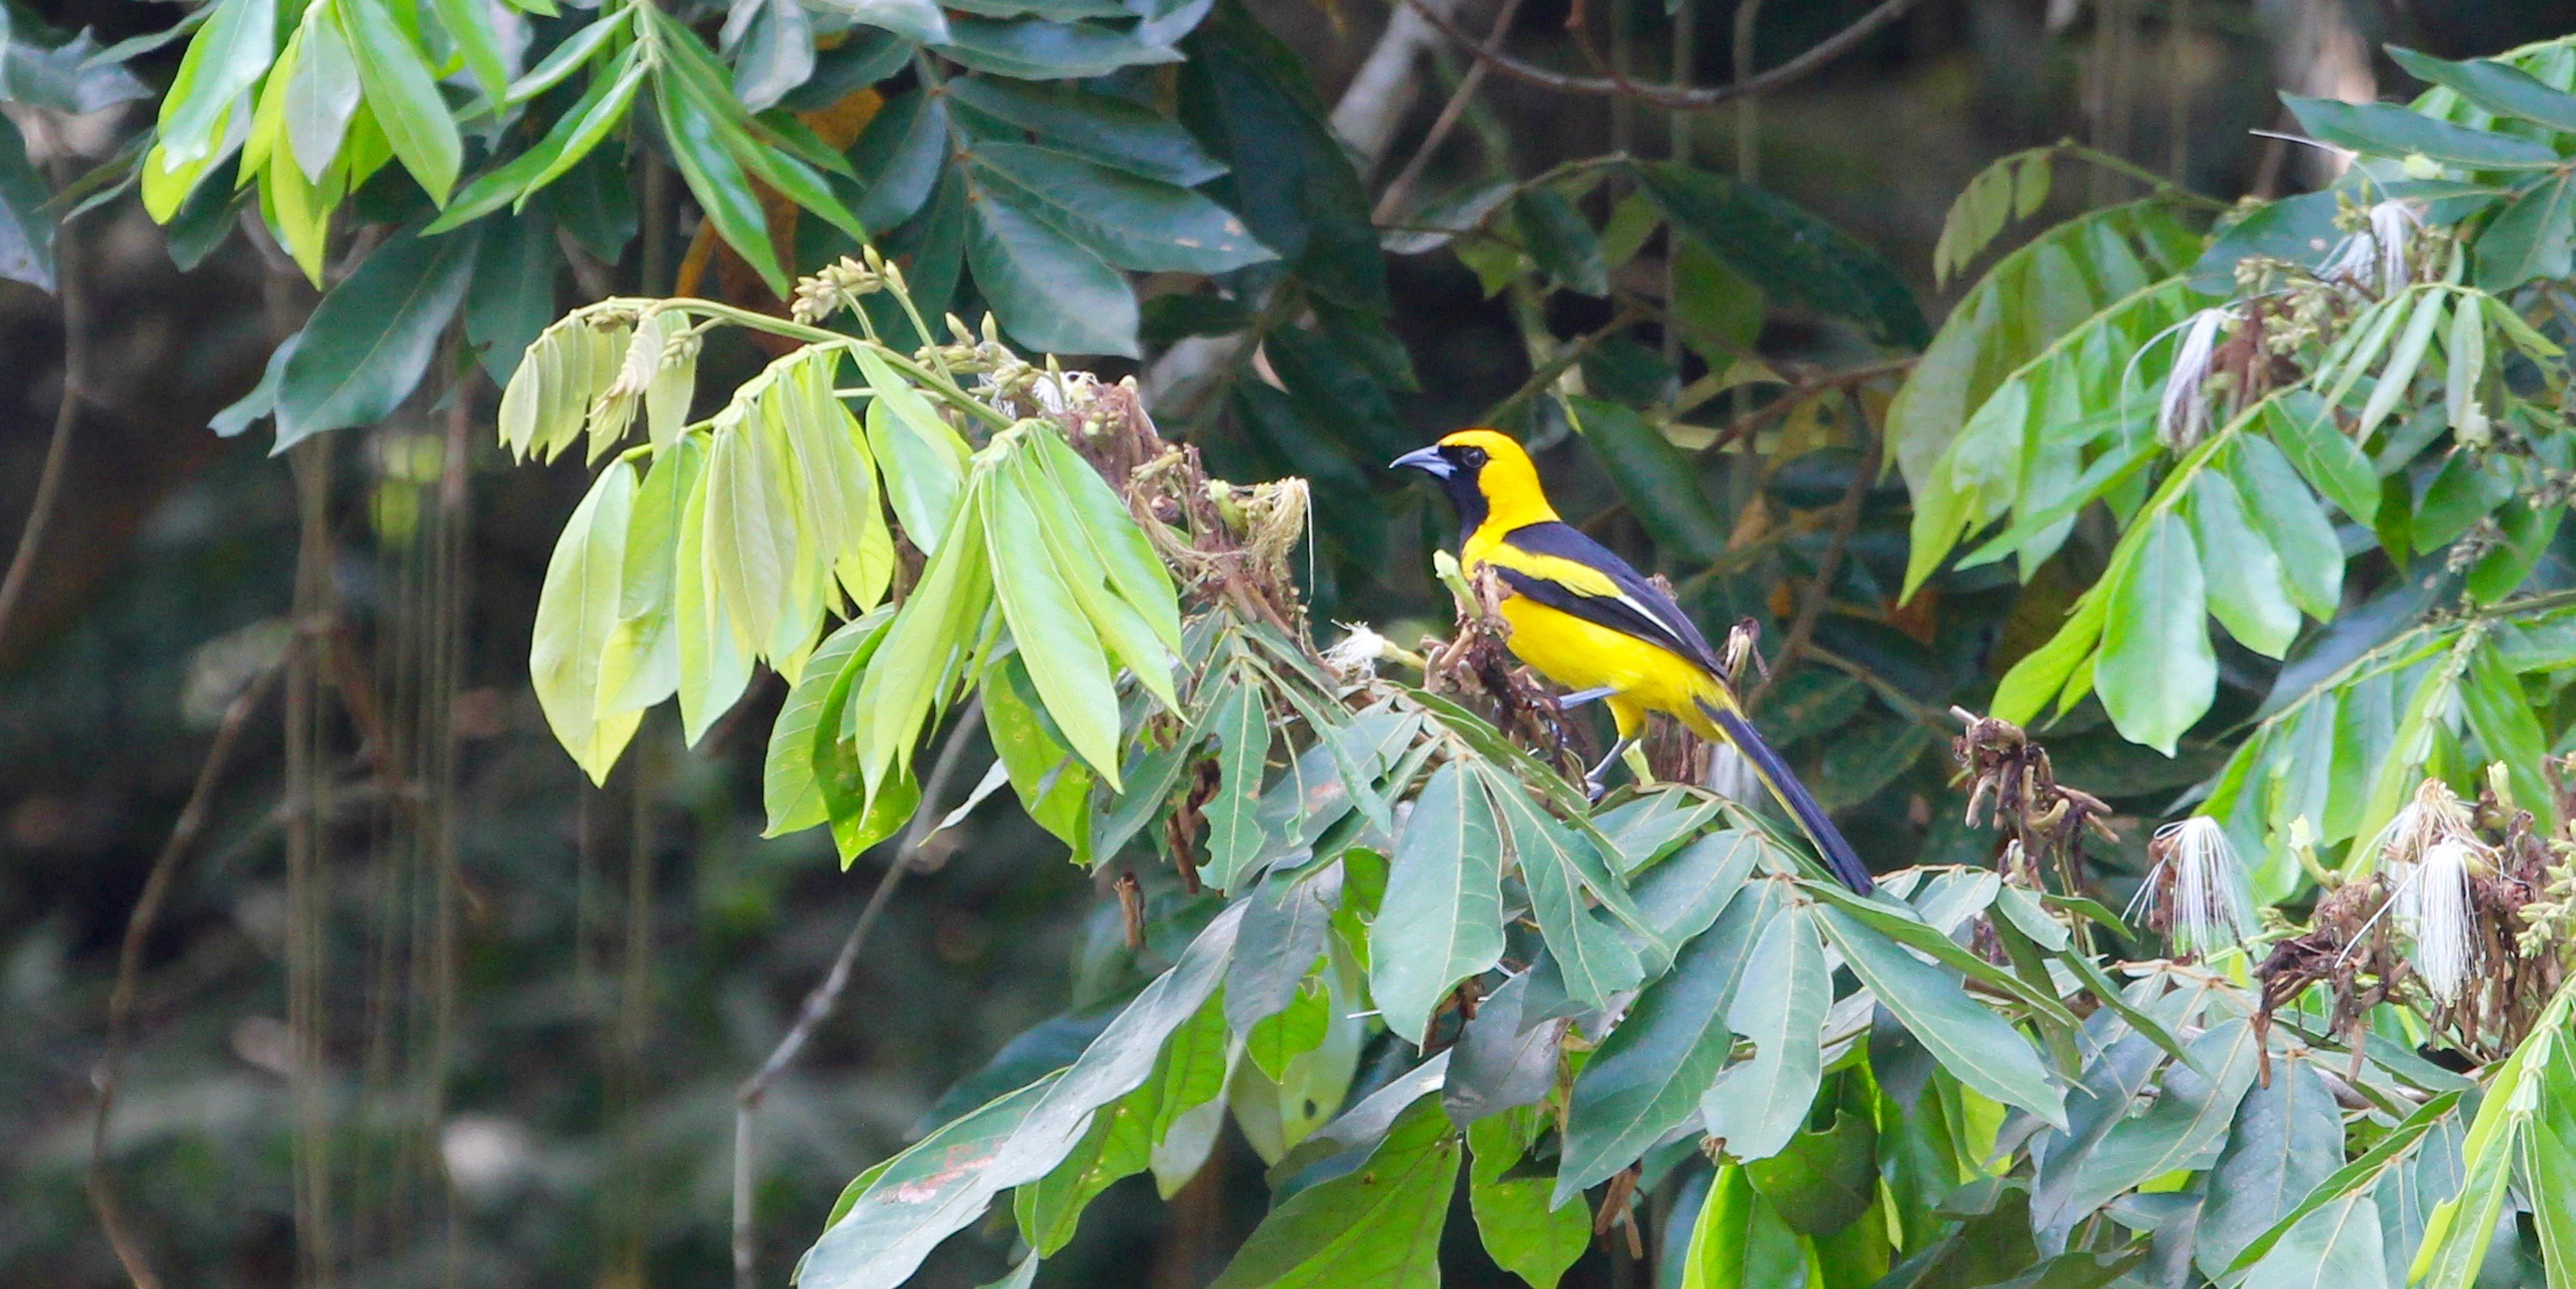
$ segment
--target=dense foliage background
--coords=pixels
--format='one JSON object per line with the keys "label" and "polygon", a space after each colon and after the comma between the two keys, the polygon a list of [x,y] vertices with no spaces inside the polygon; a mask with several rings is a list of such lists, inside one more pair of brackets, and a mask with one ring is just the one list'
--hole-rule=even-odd
{"label": "dense foliage background", "polygon": [[[91,1187],[167,1283],[707,1281],[733,1274],[739,1228],[760,1282],[780,1280],[851,1178],[918,1135],[1067,1061],[1212,915],[1166,863],[1064,864],[1102,839],[1032,780],[927,840],[812,1043],[761,1099],[749,1156],[733,1150],[737,1089],[787,1032],[898,844],[836,863],[903,820],[781,779],[771,732],[832,657],[820,604],[912,589],[954,499],[900,488],[948,447],[871,426],[895,527],[831,532],[825,578],[788,578],[805,546],[729,550],[707,585],[752,647],[598,674],[618,605],[549,629],[539,608],[560,537],[599,470],[653,488],[612,424],[572,463],[584,407],[619,383],[641,307],[554,332],[516,410],[499,393],[570,306],[691,294],[766,316],[873,232],[915,307],[847,272],[799,298],[805,320],[1033,380],[978,340],[1137,381],[1156,426],[1223,480],[1308,479],[1313,536],[1287,493],[1230,493],[1215,514],[1261,575],[1190,610],[1366,622],[1403,647],[1453,626],[1431,559],[1450,517],[1377,466],[1443,429],[1488,418],[1538,445],[1567,515],[1669,577],[1706,625],[1753,619],[1771,665],[1754,705],[1876,867],[1970,865],[1903,890],[1933,927],[1985,927],[1970,956],[2070,1087],[2208,1081],[2111,1138],[2115,1115],[2067,1124],[2055,1178],[2025,1132],[2023,1190],[1911,1183],[1880,1106],[1933,1087],[1953,1157],[2042,1064],[1961,1073],[1902,1039],[1990,1014],[1841,1018],[1824,1108],[1728,1134],[1773,1143],[1764,1169],[1549,1129],[1525,1109],[1490,1121],[1436,1248],[1455,1284],[1573,1259],[1568,1284],[1871,1282],[1992,1284],[2055,1254],[2052,1284],[2222,1276],[2295,1202],[2230,1200],[2265,1166],[2311,1185],[2364,1160],[2281,1262],[2345,1274],[2362,1206],[2391,1241],[2368,1265],[2404,1277],[2419,1142],[2480,1158],[2442,1060],[2486,1062],[2564,1024],[2545,962],[2355,1060],[2282,1049],[2187,965],[2146,973],[2080,1032],[2030,945],[2156,959],[2162,949],[2021,905],[2025,885],[2127,906],[2155,824],[2197,808],[2223,824],[2288,933],[2332,929],[2309,874],[2359,861],[2428,770],[2557,823],[2565,478],[2556,401],[2571,223],[2556,101],[2378,47],[2466,58],[2563,32],[2541,5],[1965,3],[1639,6],[998,3],[220,4],[8,6],[0,60],[0,353],[0,504],[47,521],[0,589],[0,1044],[8,1152],[0,1276],[36,1284],[119,1282]],[[1039,1283],[1202,1284],[1228,1264],[1278,1191],[1334,1185],[1287,1146],[1414,1066],[1415,1049],[1376,1024],[1322,1023],[1338,966],[1282,997],[1264,1076],[1329,1094],[1215,1131],[1204,1166],[1107,1183]],[[1807,980],[1829,952],[1894,1009],[1920,960],[1778,883],[1652,949],[1571,992],[1622,996],[1696,932]],[[2055,777],[2096,795],[2118,842],[1995,828],[1968,825],[1950,704],[2048,725]],[[621,395],[654,458],[803,340],[735,325],[681,335]],[[1193,684],[1184,712],[1278,727],[1276,762],[1337,724],[1250,629],[1185,651],[1272,698]],[[1497,786],[1540,771],[1483,745],[1426,778],[1408,816],[1530,846],[1561,826]],[[1086,729],[1034,656],[975,716],[1110,768],[1145,704]],[[1457,1141],[1395,1096],[1340,1143],[1457,1170]],[[1277,832],[1219,758],[1203,809],[1221,888],[1277,857],[1223,846],[1228,819]],[[1605,946],[1621,881],[1574,867],[1539,929]],[[2526,1172],[2481,1274],[2505,1284],[2557,1236]],[[1485,1161],[1537,1144],[1593,1189],[1604,1232],[1544,1216],[1550,1175]],[[931,1253],[921,1283],[981,1284],[1013,1256],[1007,1221]],[[1464,973],[1373,984],[1388,1026],[1423,1028]],[[1697,815],[1610,855],[1620,872],[1669,877]],[[1023,385],[969,383],[1001,420],[1066,412]],[[96,1073],[112,1051],[118,1113],[92,1175]],[[991,755],[968,739],[961,763],[916,779],[961,801]],[[2549,876],[2494,810],[2475,820],[2536,888]],[[2397,101],[2436,82],[2412,120],[2271,97]],[[1873,1203],[1921,1224],[1877,1245],[1844,1234]],[[1387,747],[1481,724],[1422,707]],[[1795,74],[1724,100],[1656,86],[1724,85],[1788,63]],[[1714,1268],[1706,1213],[1741,1215],[1731,1270]],[[2165,402],[2196,337],[2206,392]],[[2278,1156],[2221,1156],[2211,1115]],[[910,382],[851,365],[815,377],[881,391]],[[1523,60],[1486,71],[1446,25]],[[2552,1124],[2489,1132],[2542,1159]],[[165,853],[149,935],[125,934]],[[2299,965],[2351,996],[2341,958]],[[2240,194],[2292,197],[2234,223]],[[2563,48],[2529,67],[2565,87]]]}

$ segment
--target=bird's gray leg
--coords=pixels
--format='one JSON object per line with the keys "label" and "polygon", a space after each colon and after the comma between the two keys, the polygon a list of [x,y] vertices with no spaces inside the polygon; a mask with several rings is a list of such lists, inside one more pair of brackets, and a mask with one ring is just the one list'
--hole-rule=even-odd
{"label": "bird's gray leg", "polygon": [[1588,771],[1584,779],[1589,798],[1597,802],[1606,792],[1604,777],[1610,765],[1619,760],[1638,740],[1637,736],[1630,736],[1618,740],[1598,763]]}
{"label": "bird's gray leg", "polygon": [[1558,705],[1561,710],[1567,710],[1611,696],[1617,692],[1617,688],[1609,685],[1569,693],[1559,698]]}

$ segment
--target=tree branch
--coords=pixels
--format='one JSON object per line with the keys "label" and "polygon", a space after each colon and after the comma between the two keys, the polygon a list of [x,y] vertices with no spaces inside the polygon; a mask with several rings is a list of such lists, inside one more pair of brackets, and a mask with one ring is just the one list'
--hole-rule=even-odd
{"label": "tree branch", "polygon": [[110,1127],[144,948],[173,880],[180,860],[203,830],[211,797],[247,719],[262,701],[278,671],[273,664],[252,677],[226,708],[193,787],[129,917],[120,950],[118,975],[109,999],[106,1042],[97,1076],[98,1099],[93,1118],[88,1192],[107,1239],[136,1289],[160,1289],[161,1283],[132,1234],[107,1164]]}
{"label": "tree branch", "polygon": [[88,312],[70,222],[58,229],[56,255],[56,290],[64,331],[61,389],[50,439],[28,515],[5,574],[0,576],[0,642],[6,642],[9,627],[29,583],[35,558],[53,516],[86,383]]}
{"label": "tree branch", "polygon": [[1817,566],[1813,582],[1796,615],[1779,654],[1744,701],[1748,709],[1755,705],[1796,662],[1809,646],[1813,632],[1860,519],[1867,494],[1879,472],[1883,448],[1882,436],[1868,421],[1857,393],[1846,389],[1846,399],[1868,437],[1863,459],[1838,506],[1833,534]]}
{"label": "tree branch", "polygon": [[1480,58],[1470,65],[1413,156],[1383,191],[1372,215],[1373,222],[1383,225],[1398,212],[1431,159],[1461,118],[1490,65],[1483,56],[1499,54],[1523,0],[1504,0],[1491,30],[1479,52]]}
{"label": "tree branch", "polygon": [[1632,98],[1675,111],[1703,110],[1749,95],[1762,94],[1783,87],[1833,61],[1912,8],[1918,0],[1888,0],[1846,28],[1784,64],[1753,77],[1718,86],[1694,88],[1639,83],[1621,76],[1585,77],[1556,72],[1483,47],[1447,15],[1438,13],[1424,0],[1405,0],[1414,12],[1480,60],[1511,77],[1555,91]]}
{"label": "tree branch", "polygon": [[981,698],[971,701],[946,739],[930,774],[923,782],[921,798],[887,868],[842,945],[830,969],[805,998],[793,1025],[754,1074],[740,1085],[736,1097],[732,1248],[737,1289],[753,1289],[755,1278],[754,1165],[753,1120],[766,1094],[794,1061],[821,1022],[829,1016],[848,983],[855,960],[941,816],[939,804],[973,734],[984,723]]}

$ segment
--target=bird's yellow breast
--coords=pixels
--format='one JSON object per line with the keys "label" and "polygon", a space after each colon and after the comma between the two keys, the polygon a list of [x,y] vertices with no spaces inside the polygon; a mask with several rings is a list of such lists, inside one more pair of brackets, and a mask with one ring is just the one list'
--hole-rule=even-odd
{"label": "bird's yellow breast", "polygon": [[[1679,719],[1704,737],[1717,738],[1717,732],[1694,700],[1703,699],[1723,703],[1724,694],[1715,678],[1696,664],[1657,645],[1515,594],[1504,598],[1497,609],[1512,631],[1505,643],[1517,657],[1551,681],[1572,691],[1609,687],[1618,693],[1613,706],[1664,712]],[[1620,723],[1623,735],[1631,732],[1631,720],[1622,712]]]}

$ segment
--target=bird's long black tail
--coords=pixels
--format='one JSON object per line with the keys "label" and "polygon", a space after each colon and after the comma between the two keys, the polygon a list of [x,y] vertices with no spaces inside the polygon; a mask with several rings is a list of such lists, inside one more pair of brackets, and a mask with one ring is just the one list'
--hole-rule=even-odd
{"label": "bird's long black tail", "polygon": [[1786,807],[1816,844],[1828,868],[1850,889],[1865,896],[1875,889],[1873,877],[1823,808],[1778,754],[1743,715],[1698,698],[1698,705],[1747,759],[1776,798]]}

